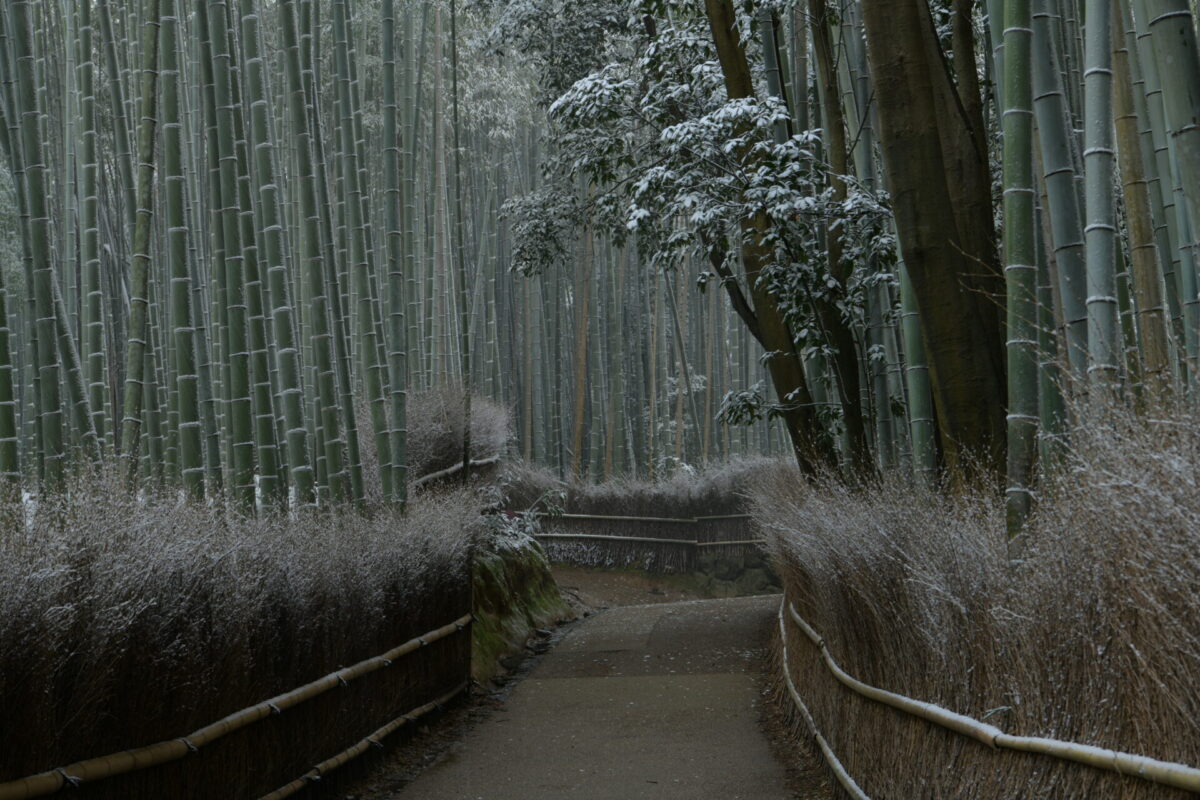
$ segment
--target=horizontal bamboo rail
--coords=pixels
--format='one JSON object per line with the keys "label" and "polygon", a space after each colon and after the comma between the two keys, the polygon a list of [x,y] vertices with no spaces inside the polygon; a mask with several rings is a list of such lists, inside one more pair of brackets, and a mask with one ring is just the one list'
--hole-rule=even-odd
{"label": "horizontal bamboo rail", "polygon": [[277,714],[326,692],[391,664],[397,659],[465,628],[472,620],[472,614],[467,614],[448,624],[410,640],[382,654],[334,672],[302,686],[231,714],[186,736],[83,761],[34,775],[0,784],[0,800],[22,800],[50,795],[69,785],[74,786],[145,769],[180,759],[225,736],[273,714]]}
{"label": "horizontal bamboo rail", "polygon": [[382,747],[382,740],[389,735],[405,725],[411,723],[448,702],[469,686],[469,681],[460,684],[448,693],[393,720],[349,748],[317,765],[309,772],[284,786],[260,798],[260,800],[281,800],[294,794],[362,754],[372,746]]}
{"label": "horizontal bamboo rail", "polygon": [[791,603],[787,602],[790,617],[820,651],[825,664],[839,681],[862,696],[938,725],[961,735],[973,738],[988,746],[1041,754],[1193,792],[1200,793],[1200,768],[1095,746],[1046,738],[1010,735],[993,726],[941,707],[865,684],[846,673],[834,660],[823,638],[800,616]]}
{"label": "horizontal bamboo rail", "polygon": [[803,717],[836,778],[846,791],[856,800],[870,800],[846,770],[819,729],[809,710],[798,693],[790,673],[788,654],[788,639],[784,614],[785,597],[781,601],[778,615],[780,630],[783,673],[789,694],[793,702]]}
{"label": "horizontal bamboo rail", "polygon": [[[452,466],[420,477],[415,479],[410,482],[410,486],[416,487],[435,480],[452,475],[462,470],[462,463],[460,462]],[[477,467],[488,466],[497,463],[501,460],[501,454],[496,455],[483,459],[471,460],[470,467]]]}
{"label": "horizontal bamboo rail", "polygon": [[[575,513],[563,513],[550,515],[546,514],[541,515],[557,519],[572,519],[606,521],[621,521],[692,524],[710,521],[741,519],[750,519],[751,515],[745,514],[703,516],[684,518],[645,516],[600,515]],[[525,511],[523,512],[513,512],[521,515],[534,514],[539,512]]]}
{"label": "horizontal bamboo rail", "polygon": [[754,545],[765,544],[765,540],[760,539],[704,542],[690,539],[678,539],[647,537],[635,537],[595,534],[577,533],[537,533],[535,538],[566,539],[581,539],[662,544],[686,545],[697,547],[729,546],[736,545]]}

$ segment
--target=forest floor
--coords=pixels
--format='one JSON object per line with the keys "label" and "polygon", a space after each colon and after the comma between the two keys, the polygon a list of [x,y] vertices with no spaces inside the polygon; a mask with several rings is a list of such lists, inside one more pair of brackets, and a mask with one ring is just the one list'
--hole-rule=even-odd
{"label": "forest floor", "polygon": [[800,763],[797,749],[787,740],[781,713],[770,700],[768,643],[778,596],[703,599],[681,579],[630,572],[555,568],[555,576],[582,619],[563,626],[532,647],[530,656],[505,680],[456,707],[422,733],[389,752],[368,777],[335,792],[342,800],[509,800],[638,798],[712,800],[821,800],[832,796],[822,766]]}

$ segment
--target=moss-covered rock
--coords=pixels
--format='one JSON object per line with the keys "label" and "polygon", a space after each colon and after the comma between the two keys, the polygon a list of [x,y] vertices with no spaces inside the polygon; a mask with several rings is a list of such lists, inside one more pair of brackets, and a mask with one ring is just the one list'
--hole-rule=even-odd
{"label": "moss-covered rock", "polygon": [[571,617],[571,612],[551,574],[549,564],[541,545],[533,538],[519,531],[506,528],[500,523],[482,538],[475,552],[473,575],[475,621],[473,628],[472,672],[475,679],[484,684],[503,670],[501,659],[522,652],[528,638],[538,629]]}

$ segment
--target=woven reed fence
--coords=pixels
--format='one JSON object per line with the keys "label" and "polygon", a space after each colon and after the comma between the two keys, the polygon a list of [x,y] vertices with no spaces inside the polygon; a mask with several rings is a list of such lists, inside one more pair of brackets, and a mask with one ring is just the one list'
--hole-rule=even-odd
{"label": "woven reed fence", "polygon": [[381,654],[333,672],[304,685],[229,714],[191,733],[145,746],[88,759],[0,784],[0,800],[23,800],[69,792],[71,797],[106,798],[149,797],[173,798],[281,798],[292,795],[377,745],[387,736],[446,703],[469,685],[471,644],[468,588],[456,603],[466,612],[451,622],[421,634]]}
{"label": "woven reed fence", "polygon": [[541,532],[537,535],[552,562],[595,567],[620,567],[637,566],[654,573],[677,573],[694,571],[718,560],[731,561],[740,568],[745,566],[748,559],[760,560],[763,541],[754,534],[749,516],[742,514],[684,518],[601,515],[569,513],[539,517]]}
{"label": "woven reed fence", "polygon": [[844,671],[830,652],[823,638],[797,611],[785,596],[781,601],[778,617],[781,647],[782,676],[789,696],[842,789],[856,800],[868,800],[869,796],[849,773],[830,745],[801,696],[792,675],[794,653],[792,627],[805,634],[798,641],[807,641],[810,649],[809,661],[816,657],[832,676],[853,695],[890,708],[991,749],[1002,759],[1008,750],[1034,754],[1121,776],[1132,777],[1162,786],[1200,794],[1200,768],[1085,744],[1042,737],[1011,735],[992,725],[927,702],[897,694],[865,683]]}

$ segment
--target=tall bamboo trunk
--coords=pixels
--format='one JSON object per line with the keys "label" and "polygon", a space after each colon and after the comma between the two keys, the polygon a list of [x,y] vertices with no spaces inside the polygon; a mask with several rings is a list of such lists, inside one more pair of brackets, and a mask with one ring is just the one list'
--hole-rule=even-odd
{"label": "tall bamboo trunk", "polygon": [[[138,130],[138,158],[136,202],[137,209],[133,240],[133,258],[130,272],[131,276],[126,377],[124,393],[121,450],[127,460],[127,476],[131,482],[136,478],[142,421],[149,303],[150,251],[155,151],[159,38],[159,0],[149,0],[142,38],[143,60],[141,76],[141,115]],[[43,394],[47,393],[47,374],[43,371]],[[38,331],[42,341],[48,342],[52,339]],[[57,384],[52,389],[57,396]]]}

